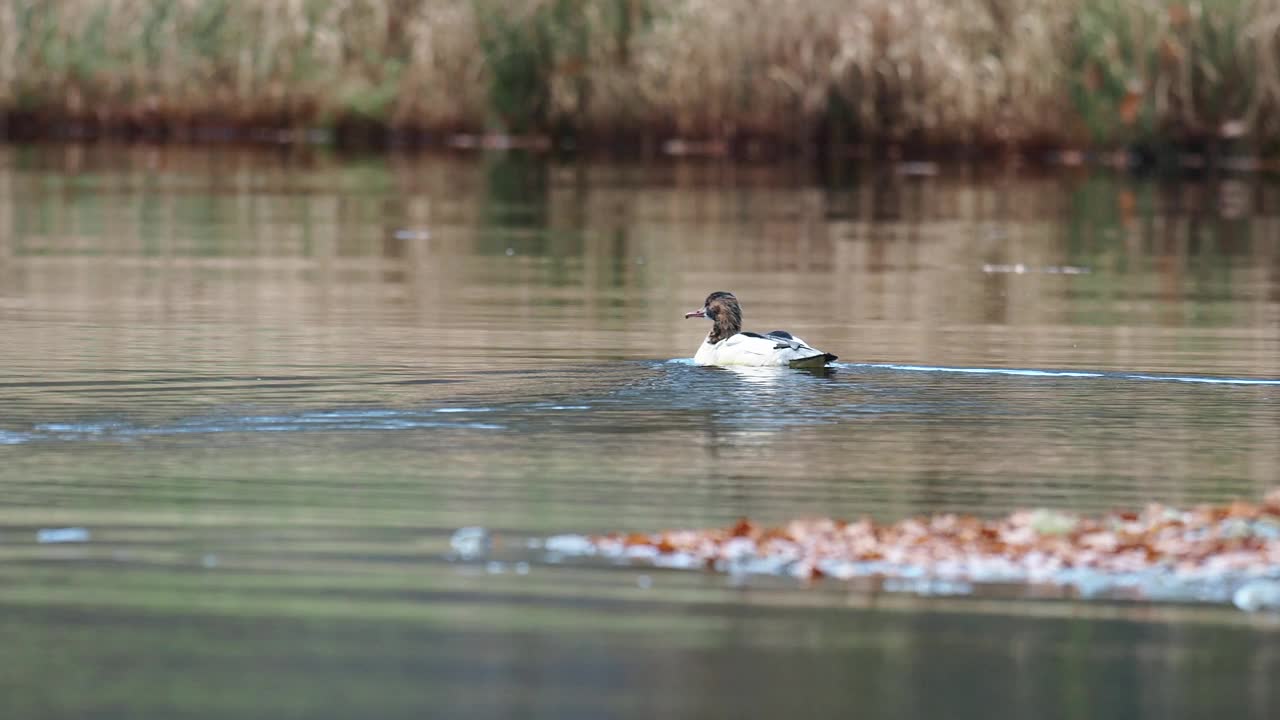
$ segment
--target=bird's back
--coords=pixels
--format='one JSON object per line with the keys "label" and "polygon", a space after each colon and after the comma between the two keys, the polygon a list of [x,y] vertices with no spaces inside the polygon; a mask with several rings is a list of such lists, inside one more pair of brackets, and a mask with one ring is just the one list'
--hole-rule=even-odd
{"label": "bird's back", "polygon": [[788,366],[799,367],[820,366],[836,357],[811,347],[802,339],[782,331],[774,331],[765,335],[749,332],[739,333],[719,343],[704,342],[695,356],[695,363],[701,365]]}

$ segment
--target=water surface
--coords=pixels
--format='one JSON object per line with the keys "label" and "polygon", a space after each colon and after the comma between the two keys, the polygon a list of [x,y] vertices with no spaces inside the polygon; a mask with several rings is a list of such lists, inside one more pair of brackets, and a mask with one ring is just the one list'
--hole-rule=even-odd
{"label": "water surface", "polygon": [[[464,524],[493,529],[498,556],[546,534],[717,525],[745,515],[765,524],[813,514],[889,519],[938,510],[994,514],[1029,506],[1089,511],[1156,501],[1179,504],[1257,496],[1280,480],[1280,185],[1244,178],[1164,183],[1105,176],[982,175],[954,169],[925,179],[854,167],[822,180],[806,169],[686,164],[550,163],[517,155],[351,159],[202,150],[42,147],[0,149],[0,602],[4,632],[0,701],[16,717],[772,716],[793,714],[801,701],[817,715],[919,717],[1269,717],[1280,711],[1280,622],[1224,608],[861,595],[841,589],[597,565],[450,561],[448,535]],[[700,369],[687,362],[708,327],[681,316],[719,288],[741,297],[749,329],[785,328],[842,358],[829,373]],[[39,529],[84,528],[84,542],[38,543]]]}

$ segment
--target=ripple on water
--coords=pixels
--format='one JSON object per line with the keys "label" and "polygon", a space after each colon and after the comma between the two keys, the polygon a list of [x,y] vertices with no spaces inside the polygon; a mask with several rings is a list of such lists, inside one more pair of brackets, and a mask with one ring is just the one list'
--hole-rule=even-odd
{"label": "ripple on water", "polygon": [[[929,416],[961,409],[955,397],[909,384],[872,381],[876,377],[907,377],[923,374],[1015,377],[1034,384],[1035,380],[1150,383],[1257,386],[1280,386],[1280,380],[1267,379],[1023,368],[954,367],[887,363],[836,363],[830,375],[778,368],[701,369],[685,357],[647,365],[654,371],[607,388],[604,393],[504,405],[449,405],[441,407],[405,409],[380,407],[338,408],[262,414],[196,416],[161,424],[142,424],[113,420],[39,422],[29,430],[0,430],[0,445],[16,445],[36,441],[127,440],[132,438],[246,432],[281,433],[341,431],[360,432],[435,429],[448,430],[503,431],[513,423],[536,423],[539,415],[625,411],[636,422],[677,412],[713,412],[719,424],[779,429],[787,426],[826,424],[888,413]],[[1009,411],[969,400],[965,415]],[[556,422],[556,428],[576,427],[570,421]],[[481,422],[476,415],[487,415],[494,419]]]}
{"label": "ripple on water", "polygon": [[[144,425],[115,421],[39,423],[28,432],[0,430],[0,445],[13,445],[41,441],[126,440],[135,438],[246,432],[379,431],[425,429],[504,430],[507,426],[500,423],[471,421],[461,417],[455,420],[440,418],[437,410],[405,411],[386,409],[363,409],[359,410],[331,410],[263,415],[193,417],[168,424]],[[483,412],[488,410],[456,409],[460,413]]]}
{"label": "ripple on water", "polygon": [[16,445],[29,442],[32,438],[31,433],[26,433],[0,430],[0,445]]}

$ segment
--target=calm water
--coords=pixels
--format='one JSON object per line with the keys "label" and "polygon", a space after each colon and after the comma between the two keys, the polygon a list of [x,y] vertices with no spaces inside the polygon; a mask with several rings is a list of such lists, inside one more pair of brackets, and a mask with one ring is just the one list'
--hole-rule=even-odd
{"label": "calm water", "polygon": [[[859,169],[820,181],[802,169],[657,164],[626,166],[547,164],[513,155],[343,160],[204,150],[0,147],[0,716],[17,718],[262,717],[740,717],[744,716],[1270,718],[1280,713],[1280,620],[1226,608],[863,595],[764,579],[740,587],[719,576],[592,565],[512,562],[528,538],[558,533],[710,526],[746,515],[765,523],[811,514],[892,519],[933,510],[994,514],[1029,505],[1077,510],[1256,497],[1280,481],[1280,184],[1248,179],[1167,184],[1104,176],[973,175],[959,170],[921,179]],[[717,288],[738,293],[751,329],[785,328],[842,357],[831,373],[726,371],[687,364],[708,326],[681,316]],[[492,528],[501,565],[449,561],[448,536],[464,524]],[[85,542],[38,543],[39,530],[83,527]]]}

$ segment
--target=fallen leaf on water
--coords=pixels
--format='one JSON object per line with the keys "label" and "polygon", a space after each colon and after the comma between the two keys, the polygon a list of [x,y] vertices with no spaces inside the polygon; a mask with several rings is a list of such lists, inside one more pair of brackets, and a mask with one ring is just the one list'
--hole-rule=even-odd
{"label": "fallen leaf on water", "polygon": [[[1018,511],[998,520],[951,514],[907,518],[895,523],[880,524],[865,518],[852,523],[830,518],[797,519],[778,527],[759,527],[744,517],[727,528],[605,535],[590,539],[598,549],[650,548],[655,556],[683,555],[694,565],[717,571],[732,563],[764,561],[761,567],[784,569],[800,579],[868,577],[867,572],[888,576],[911,569],[911,577],[973,578],[984,573],[1039,580],[1069,569],[1121,574],[1143,572],[1210,578],[1226,573],[1245,573],[1254,576],[1280,576],[1280,490],[1274,490],[1259,504],[1239,500],[1221,505],[1203,505],[1187,511],[1153,503],[1140,511],[1126,510],[1089,518],[1052,510]],[[875,568],[859,571],[856,563],[876,563]]]}

